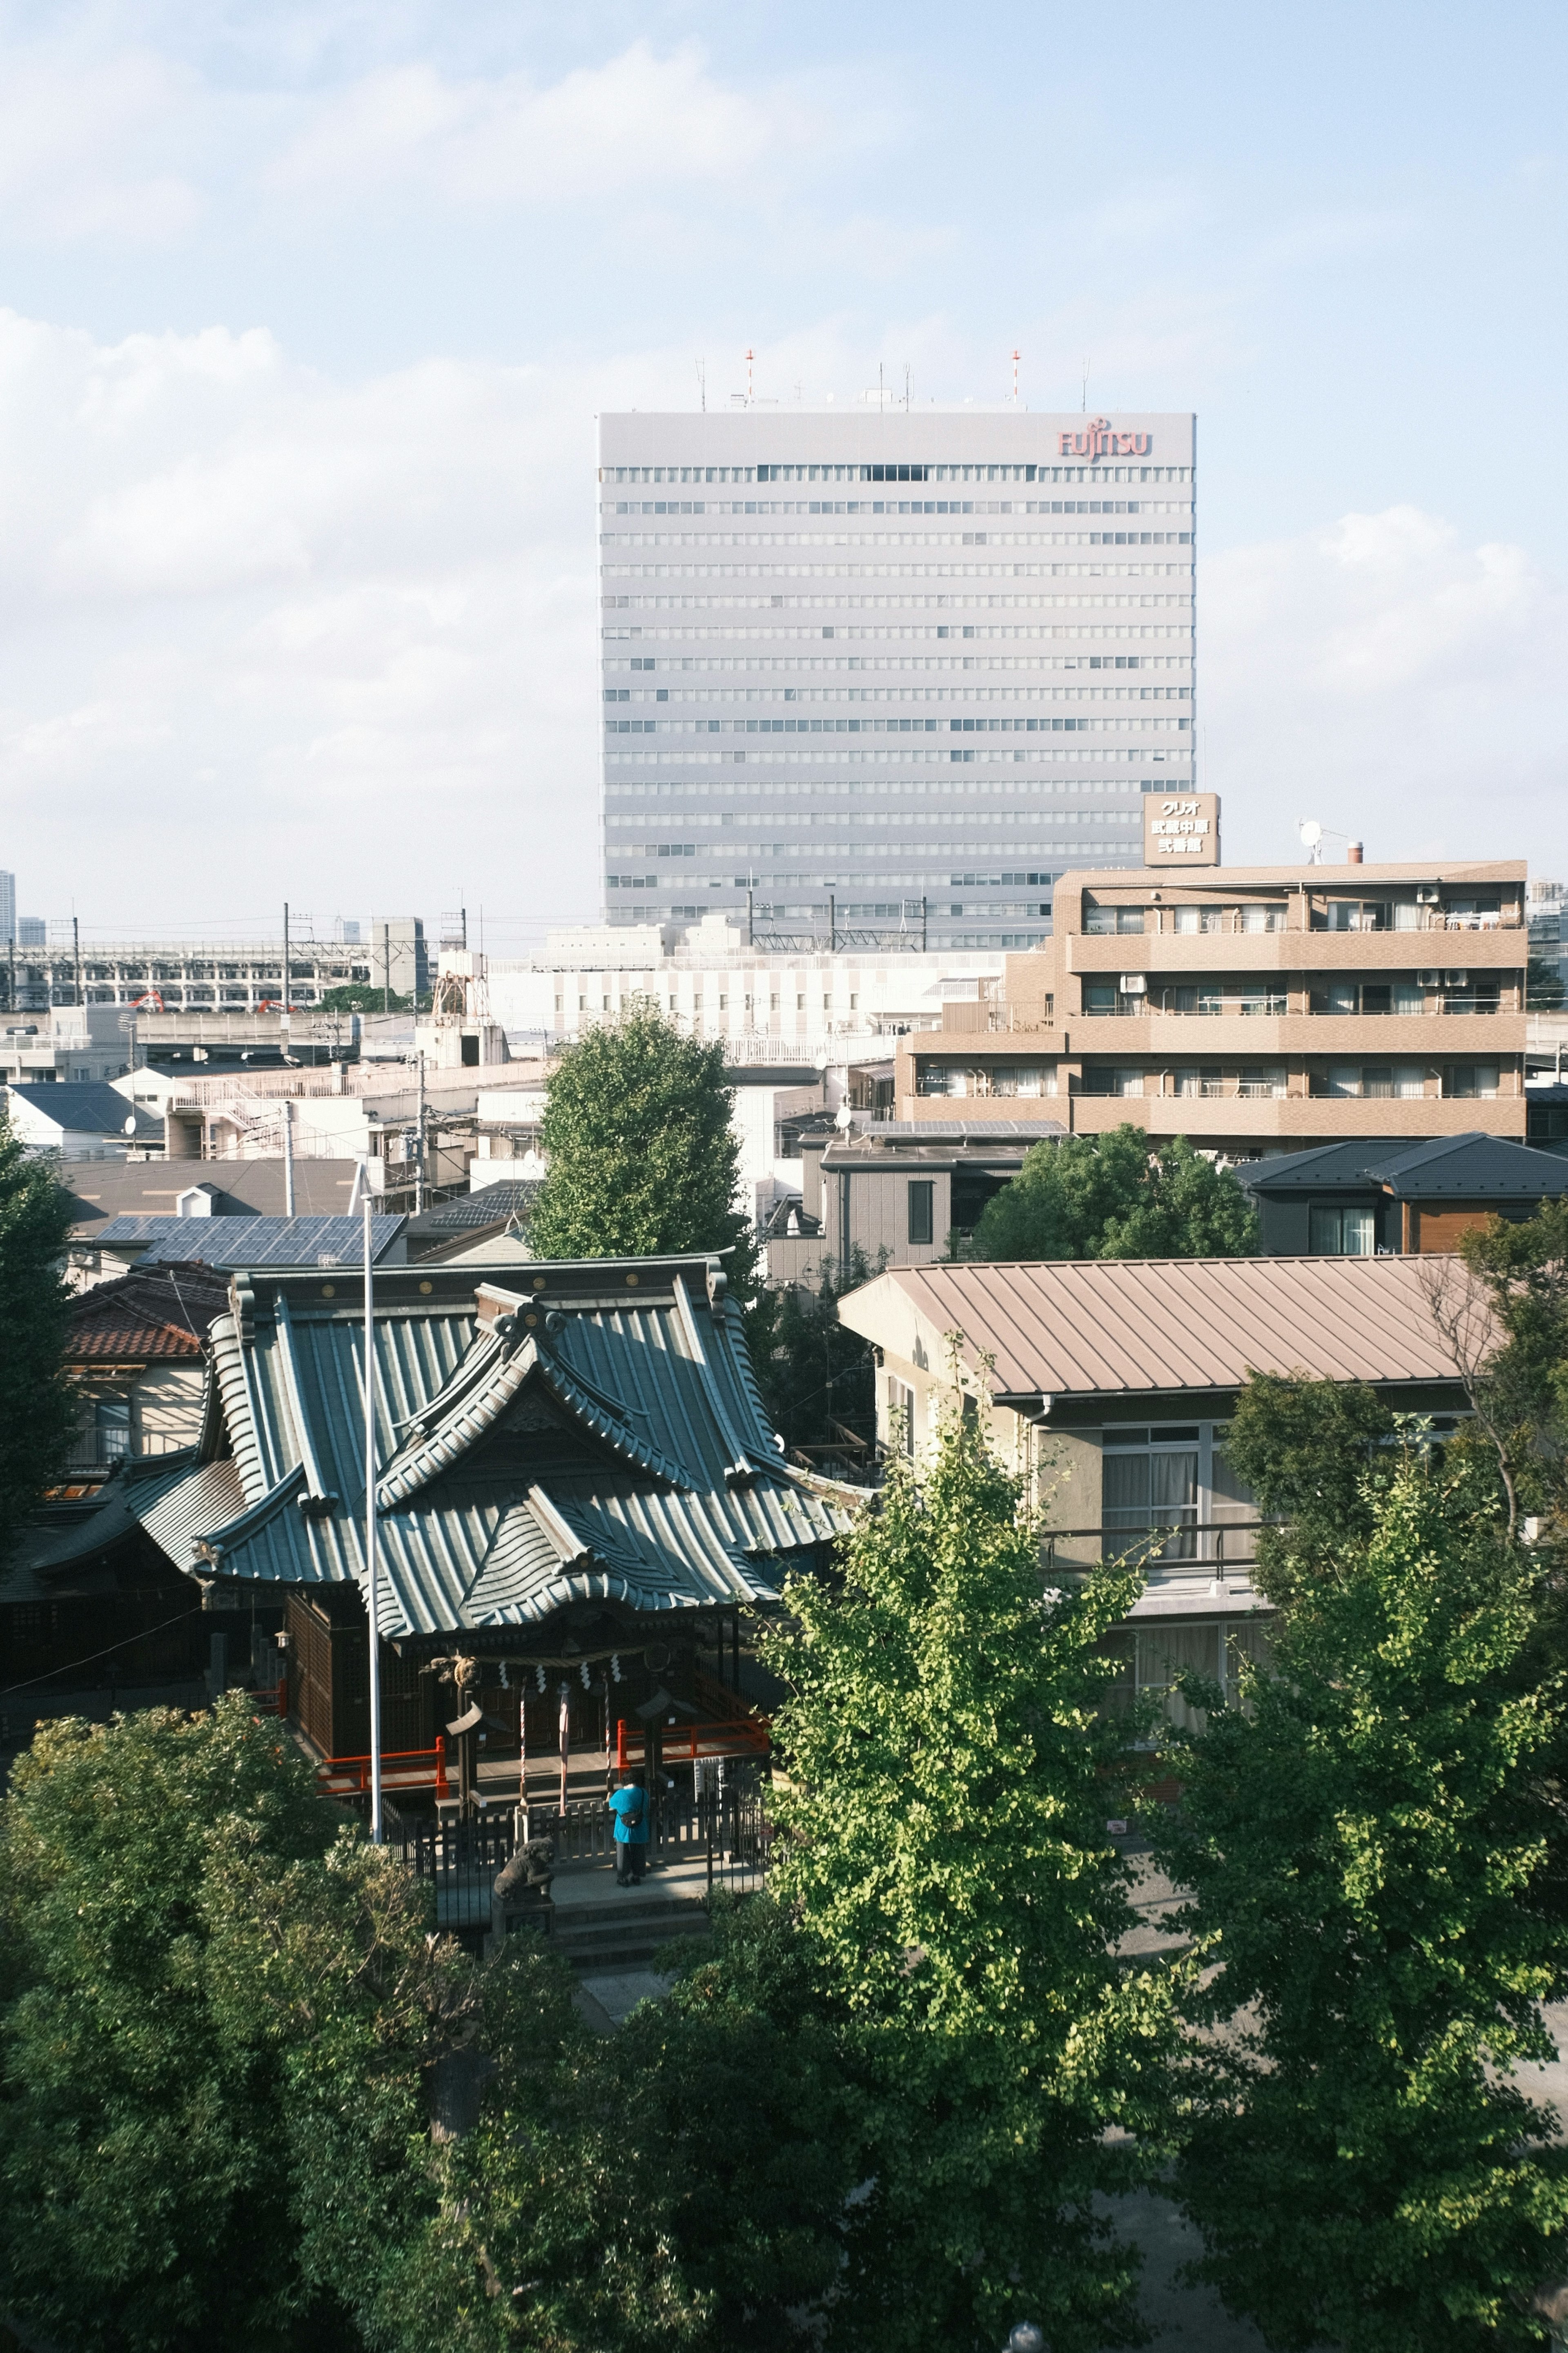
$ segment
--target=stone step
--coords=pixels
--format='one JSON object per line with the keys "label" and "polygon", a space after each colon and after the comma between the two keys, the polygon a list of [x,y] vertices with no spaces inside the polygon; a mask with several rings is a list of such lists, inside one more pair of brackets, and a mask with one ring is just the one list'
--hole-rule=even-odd
{"label": "stone step", "polygon": [[633,1966],[647,1959],[675,1938],[706,1936],[710,1925],[704,1906],[688,1899],[641,1898],[627,1894],[623,1903],[556,1908],[552,1940],[555,1950],[578,1972]]}

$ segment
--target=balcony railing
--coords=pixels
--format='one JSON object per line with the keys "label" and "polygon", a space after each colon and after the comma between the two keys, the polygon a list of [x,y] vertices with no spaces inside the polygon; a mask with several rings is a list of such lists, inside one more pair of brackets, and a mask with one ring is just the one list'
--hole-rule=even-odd
{"label": "balcony railing", "polygon": [[1082,1569],[1094,1564],[1092,1559],[1063,1558],[1057,1547],[1070,1546],[1095,1546],[1099,1562],[1146,1566],[1151,1570],[1171,1567],[1192,1569],[1207,1568],[1216,1575],[1250,1573],[1256,1562],[1256,1539],[1259,1529],[1281,1523],[1258,1517],[1244,1520],[1202,1521],[1180,1512],[1138,1515],[1128,1510],[1118,1525],[1104,1523],[1089,1526],[1047,1531],[1043,1539],[1043,1561],[1046,1571]]}

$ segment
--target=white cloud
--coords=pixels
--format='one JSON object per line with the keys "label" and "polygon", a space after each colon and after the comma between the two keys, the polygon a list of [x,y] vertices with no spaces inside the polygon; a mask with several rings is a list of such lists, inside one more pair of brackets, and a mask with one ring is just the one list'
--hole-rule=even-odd
{"label": "white cloud", "polygon": [[779,150],[798,151],[821,142],[832,118],[782,88],[756,97],[726,86],[710,73],[694,44],[661,58],[644,40],[601,65],[577,69],[546,86],[521,71],[461,81],[423,62],[377,71],[323,101],[310,125],[268,171],[269,183],[279,190],[362,195],[391,182],[417,184],[451,203],[471,206],[589,201],[678,184],[730,183]]}
{"label": "white cloud", "polygon": [[16,869],[29,911],[60,913],[71,898],[90,924],[200,923],[209,913],[358,892],[361,902],[442,904],[461,883],[521,922],[596,913],[598,751],[591,416],[583,383],[522,368],[435,363],[347,387],[293,365],[268,337],[141,337],[107,348],[80,334],[0,315],[0,480],[14,483],[0,554],[0,770],[7,781],[1,862]]}
{"label": "white cloud", "polygon": [[11,50],[0,69],[0,201],[7,234],[57,241],[92,237],[128,243],[159,243],[189,229],[203,207],[192,179],[169,167],[169,152],[193,99],[193,77],[164,58],[143,51],[75,55],[66,44],[49,50]]}
{"label": "white cloud", "polygon": [[1548,681],[1561,674],[1568,653],[1568,593],[1520,546],[1489,543],[1468,548],[1446,521],[1404,504],[1375,514],[1349,513],[1330,528],[1295,539],[1235,549],[1204,564],[1201,586],[1200,751],[1207,782],[1225,795],[1227,852],[1234,859],[1296,856],[1296,818],[1308,813],[1366,842],[1368,858],[1429,848],[1452,856],[1525,856],[1568,871],[1567,761]]}

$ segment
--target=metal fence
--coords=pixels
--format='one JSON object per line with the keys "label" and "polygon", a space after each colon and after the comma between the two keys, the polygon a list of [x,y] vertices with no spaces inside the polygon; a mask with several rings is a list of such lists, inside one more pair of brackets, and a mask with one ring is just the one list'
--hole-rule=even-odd
{"label": "metal fence", "polygon": [[[666,1791],[655,1798],[651,1811],[647,1860],[665,1865],[704,1865],[706,1888],[721,1885],[738,1895],[760,1887],[770,1862],[772,1826],[767,1812],[765,1785],[755,1769],[731,1767],[724,1775],[700,1766],[694,1791]],[[384,1808],[386,1836],[408,1867],[435,1886],[437,1926],[454,1933],[490,1927],[493,1882],[519,1842],[519,1814],[511,1809],[470,1820],[402,1814],[388,1801]],[[613,1860],[612,1816],[602,1800],[528,1809],[524,1835],[554,1841],[556,1865]]]}

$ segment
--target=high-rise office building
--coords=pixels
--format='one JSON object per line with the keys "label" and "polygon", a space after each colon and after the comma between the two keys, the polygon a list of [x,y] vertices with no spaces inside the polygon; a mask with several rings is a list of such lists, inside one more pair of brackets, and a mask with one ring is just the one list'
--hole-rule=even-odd
{"label": "high-rise office building", "polygon": [[8,944],[16,941],[16,881],[14,873],[0,869],[0,946]]}
{"label": "high-rise office building", "polygon": [[1193,787],[1195,420],[1190,414],[1101,417],[874,406],[842,413],[752,406],[721,415],[626,414],[601,418],[599,464],[606,917],[612,923],[688,923],[715,909],[749,910],[758,937],[877,939],[982,950],[1031,946],[1049,929],[1052,881],[1064,870],[1130,864],[1141,854],[1142,794]]}

